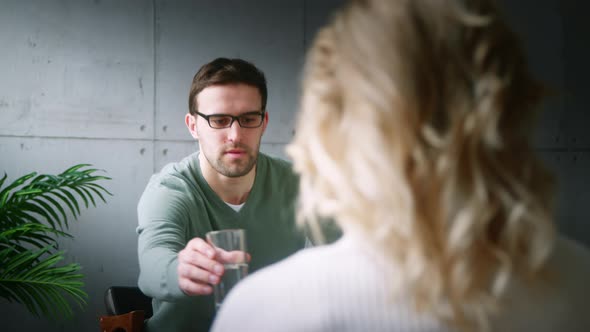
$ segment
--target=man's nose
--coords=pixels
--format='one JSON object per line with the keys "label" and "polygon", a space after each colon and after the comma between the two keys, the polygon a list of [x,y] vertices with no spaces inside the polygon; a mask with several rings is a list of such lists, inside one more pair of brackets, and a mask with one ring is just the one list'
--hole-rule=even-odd
{"label": "man's nose", "polygon": [[236,119],[227,130],[228,130],[228,139],[232,141],[238,141],[241,136],[242,127],[239,124],[238,120]]}

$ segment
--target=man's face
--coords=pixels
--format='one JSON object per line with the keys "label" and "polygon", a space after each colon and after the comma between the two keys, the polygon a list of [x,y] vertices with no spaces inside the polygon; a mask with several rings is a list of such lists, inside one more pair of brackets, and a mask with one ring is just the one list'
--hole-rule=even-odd
{"label": "man's face", "polygon": [[[206,119],[198,115],[186,115],[185,121],[193,137],[199,140],[200,150],[212,168],[222,175],[229,177],[240,177],[249,173],[255,165],[258,155],[261,139],[268,122],[268,116],[266,112],[262,125],[256,128],[242,128],[236,119],[229,128],[215,129],[210,127]],[[257,88],[244,84],[230,84],[228,85],[216,85],[205,88],[197,96],[197,108],[199,112],[206,115],[217,114],[226,114],[235,116],[254,111],[261,111],[261,97]]]}

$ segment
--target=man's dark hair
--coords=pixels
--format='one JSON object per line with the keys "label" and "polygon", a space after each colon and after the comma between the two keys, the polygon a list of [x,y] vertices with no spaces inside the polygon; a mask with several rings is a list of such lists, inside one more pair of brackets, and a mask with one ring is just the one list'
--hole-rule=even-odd
{"label": "man's dark hair", "polygon": [[195,115],[197,111],[197,105],[196,96],[204,89],[210,86],[215,85],[236,84],[241,83],[255,87],[259,90],[262,104],[262,111],[266,109],[267,95],[267,88],[264,73],[251,63],[247,61],[240,59],[217,58],[201,67],[194,77],[191,86],[189,96],[189,110],[190,114]]}

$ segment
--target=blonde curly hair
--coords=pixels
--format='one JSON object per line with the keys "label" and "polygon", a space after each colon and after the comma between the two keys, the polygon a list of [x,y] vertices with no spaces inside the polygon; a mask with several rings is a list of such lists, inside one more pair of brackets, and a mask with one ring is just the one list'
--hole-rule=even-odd
{"label": "blonde curly hair", "polygon": [[405,289],[410,289],[419,310],[425,310],[461,329],[486,330],[510,279],[516,277],[536,280],[552,248],[555,232],[552,220],[553,178],[536,156],[530,142],[534,113],[545,92],[543,87],[531,76],[518,40],[503,20],[493,2],[486,0],[354,0],[334,15],[330,23],[319,32],[308,55],[304,75],[301,108],[294,138],[287,150],[300,177],[299,220],[317,230],[317,218],[334,219],[345,231],[354,230],[364,234],[376,248],[399,266]]}

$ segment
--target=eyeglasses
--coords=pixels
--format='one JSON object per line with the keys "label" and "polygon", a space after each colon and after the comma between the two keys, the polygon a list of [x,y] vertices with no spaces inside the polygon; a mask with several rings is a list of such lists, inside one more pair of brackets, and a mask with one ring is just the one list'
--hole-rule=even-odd
{"label": "eyeglasses", "polygon": [[241,128],[256,128],[261,126],[263,122],[265,111],[257,111],[255,112],[250,112],[234,116],[227,114],[216,114],[206,115],[199,112],[195,112],[200,116],[207,120],[210,127],[215,129],[219,129],[228,128],[232,126],[235,120],[237,120]]}

